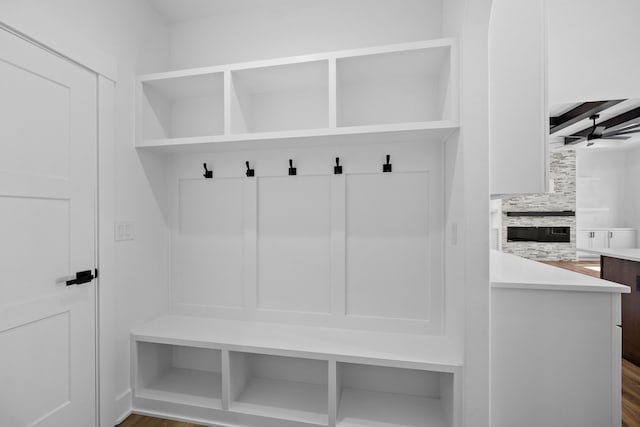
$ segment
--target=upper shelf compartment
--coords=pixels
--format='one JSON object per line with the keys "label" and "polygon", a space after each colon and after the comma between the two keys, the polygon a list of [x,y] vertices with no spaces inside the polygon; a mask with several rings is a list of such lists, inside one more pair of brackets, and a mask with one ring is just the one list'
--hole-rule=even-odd
{"label": "upper shelf compartment", "polygon": [[452,89],[450,79],[451,45],[444,46],[338,58],[337,63],[337,126],[355,126],[418,122],[427,122],[452,119],[449,93]]}
{"label": "upper shelf compartment", "polygon": [[223,73],[214,73],[168,78],[153,78],[141,79],[141,127],[141,138],[145,140],[178,138],[224,134],[224,82]]}
{"label": "upper shelf compartment", "polygon": [[151,74],[140,77],[139,127],[137,147],[160,148],[179,151],[248,148],[267,148],[289,144],[364,143],[411,140],[441,141],[457,128],[457,73],[455,39],[439,39],[434,40],[286,58]]}
{"label": "upper shelf compartment", "polygon": [[328,61],[316,61],[231,71],[231,133],[236,134],[270,132],[303,129],[319,129],[328,127]]}

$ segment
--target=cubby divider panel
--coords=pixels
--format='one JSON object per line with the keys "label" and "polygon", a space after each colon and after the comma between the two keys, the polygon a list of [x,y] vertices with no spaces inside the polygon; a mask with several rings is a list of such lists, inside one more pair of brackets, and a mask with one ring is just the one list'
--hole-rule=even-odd
{"label": "cubby divider panel", "polygon": [[220,409],[222,389],[221,382],[221,352],[218,350],[175,345],[144,342],[137,342],[137,379],[136,396],[141,397],[177,403]]}
{"label": "cubby divider panel", "polygon": [[320,425],[328,425],[328,365],[327,361],[237,352],[230,352],[230,383],[231,411]]}
{"label": "cubby divider panel", "polygon": [[143,81],[142,86],[142,139],[152,139],[175,138],[220,135],[224,134],[224,95],[223,73],[208,74]]}
{"label": "cubby divider panel", "polygon": [[339,363],[337,367],[338,404],[337,427],[360,427],[365,426],[388,427],[452,427],[453,374],[449,373],[345,363]]}

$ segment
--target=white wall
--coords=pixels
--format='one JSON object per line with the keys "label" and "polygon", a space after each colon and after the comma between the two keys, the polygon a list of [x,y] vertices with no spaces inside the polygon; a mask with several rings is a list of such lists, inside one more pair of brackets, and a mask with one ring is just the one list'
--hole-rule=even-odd
{"label": "white wall", "polygon": [[99,286],[106,292],[110,292],[108,300],[118,304],[103,311],[104,327],[115,342],[108,348],[102,348],[102,364],[111,367],[102,379],[103,425],[113,425],[116,419],[130,409],[129,378],[129,332],[132,327],[166,310],[167,302],[166,244],[167,234],[162,213],[158,206],[163,200],[162,190],[151,188],[148,175],[161,175],[163,168],[163,160],[144,156],[138,157],[134,148],[134,83],[136,73],[164,70],[168,61],[167,49],[168,33],[162,19],[144,1],[116,0],[5,0],[0,3],[0,20],[28,35],[33,34],[44,44],[53,39],[58,46],[70,42],[100,50],[116,58],[119,76],[115,96],[115,164],[111,174],[115,182],[115,204],[112,208],[116,218],[136,221],[136,240],[115,244],[115,276],[104,275]]}
{"label": "white wall", "polygon": [[[608,227],[630,227],[634,217],[628,213],[635,198],[629,187],[634,184],[627,176],[635,169],[628,159],[630,152],[625,150],[603,150],[581,149],[577,151],[577,184],[576,205],[578,210],[577,217],[577,229]],[[580,208],[607,208],[607,211],[597,212],[580,212]],[[636,175],[636,181],[640,176]]]}
{"label": "white wall", "polygon": [[[626,184],[623,194],[625,201],[624,220],[628,227],[640,230],[640,148],[625,152],[625,168],[624,166],[625,175],[624,180]],[[636,247],[640,247],[640,239],[639,232],[636,232]]]}
{"label": "white wall", "polygon": [[441,0],[351,0],[346,2],[339,0],[298,0],[282,3],[282,8],[276,11],[266,3],[256,2],[244,7],[230,7],[223,13],[211,18],[178,22],[171,25],[171,67],[175,69],[281,57],[436,38],[441,36],[442,9]]}
{"label": "white wall", "polygon": [[637,23],[637,19],[640,14],[640,3],[636,0],[548,0],[549,58],[549,87],[550,105],[582,101],[640,97],[640,81],[637,77],[637,73],[640,68],[640,51],[637,47],[637,42],[640,38],[640,27]]}

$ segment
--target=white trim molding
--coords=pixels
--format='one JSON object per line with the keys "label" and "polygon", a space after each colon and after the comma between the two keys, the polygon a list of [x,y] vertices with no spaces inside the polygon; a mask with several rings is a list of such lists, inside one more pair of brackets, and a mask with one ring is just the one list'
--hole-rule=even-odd
{"label": "white trim molding", "polygon": [[0,20],[0,29],[10,32],[27,41],[37,45],[51,52],[83,67],[114,82],[117,82],[117,62],[115,57],[101,51],[79,42],[66,39],[62,40],[59,35],[49,33],[36,26],[25,24],[10,23]]}

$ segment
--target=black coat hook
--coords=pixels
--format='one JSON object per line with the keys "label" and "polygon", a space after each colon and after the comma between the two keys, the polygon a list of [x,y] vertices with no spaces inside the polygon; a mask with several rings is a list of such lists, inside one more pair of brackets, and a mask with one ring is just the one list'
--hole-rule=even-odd
{"label": "black coat hook", "polygon": [[383,172],[392,172],[392,165],[390,162],[390,156],[388,153],[386,156],[386,162],[387,163],[383,164]]}
{"label": "black coat hook", "polygon": [[334,166],[334,174],[342,174],[343,170],[341,165],[340,164],[340,158],[338,157],[336,157],[336,166]]}
{"label": "black coat hook", "polygon": [[247,161],[245,162],[247,170],[246,171],[246,176],[249,177],[253,177],[255,174],[255,170],[251,168],[250,167],[249,161]]}
{"label": "black coat hook", "polygon": [[204,178],[210,179],[213,178],[213,171],[207,169],[207,164],[205,163],[203,163],[203,168],[204,166],[205,173],[203,174]]}
{"label": "black coat hook", "polygon": [[292,176],[297,175],[297,168],[293,167],[293,160],[291,159],[289,159],[289,164],[288,175]]}

